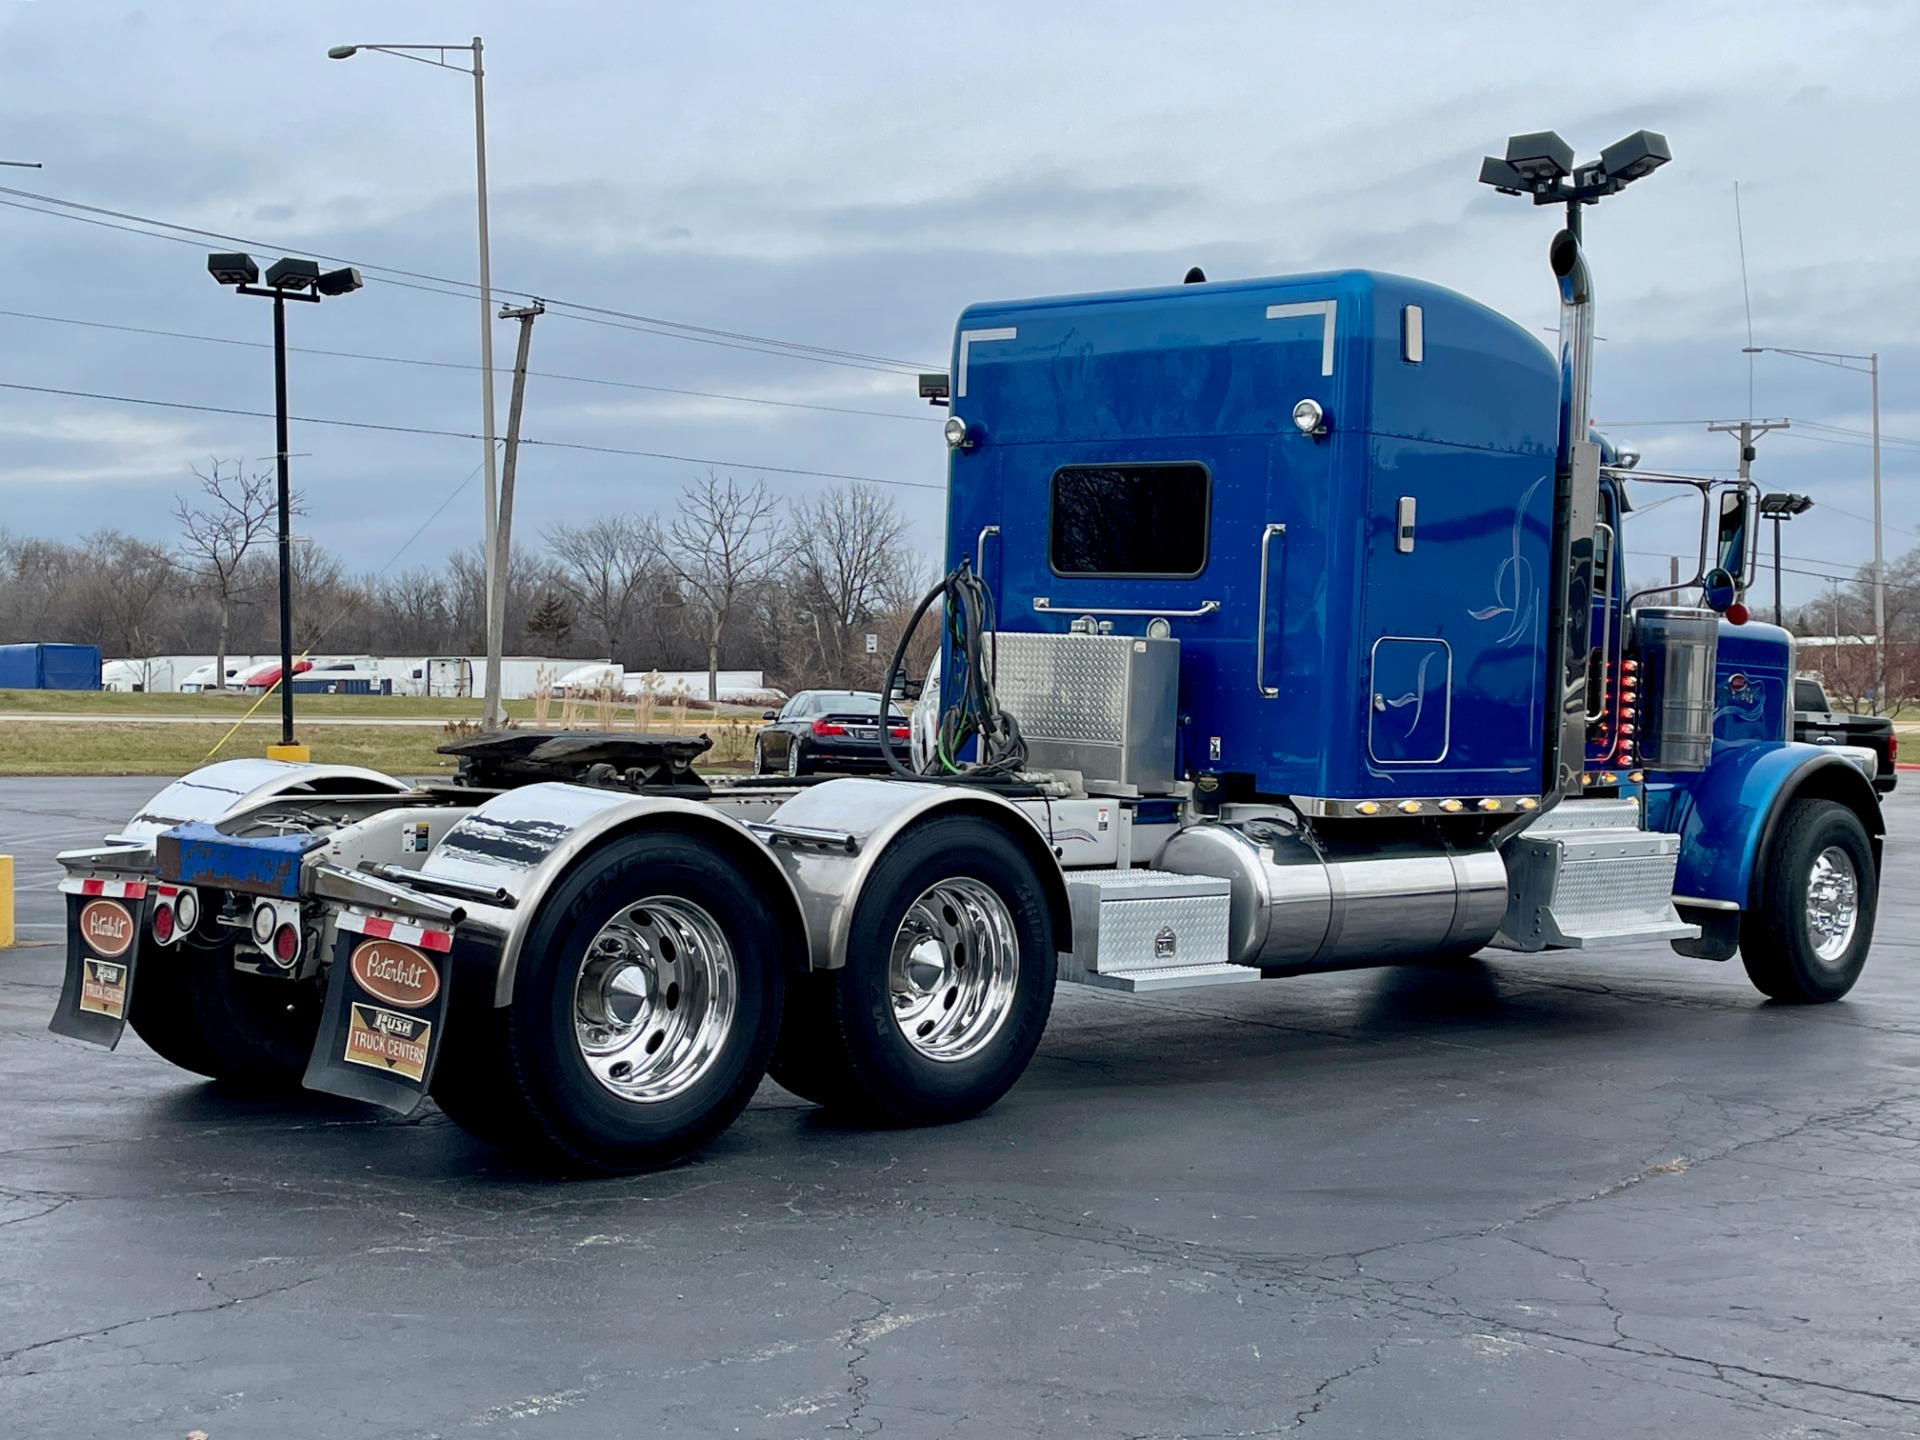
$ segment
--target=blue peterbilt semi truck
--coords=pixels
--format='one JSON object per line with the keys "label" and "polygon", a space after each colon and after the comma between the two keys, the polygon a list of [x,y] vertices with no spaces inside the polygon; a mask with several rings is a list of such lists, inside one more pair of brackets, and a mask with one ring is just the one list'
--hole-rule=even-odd
{"label": "blue peterbilt semi truck", "polygon": [[[1753,494],[1741,484],[1646,472],[1588,428],[1594,286],[1572,229],[1549,252],[1563,307],[1558,358],[1517,324],[1446,288],[1355,270],[975,306],[958,321],[949,371],[922,386],[949,409],[948,575],[920,608],[943,627],[941,654],[914,711],[914,742],[884,777],[703,779],[700,741],[513,732],[457,743],[458,780],[417,783],[347,766],[228,760],[171,784],[103,846],[64,855],[72,924],[56,1031],[112,1046],[127,1024],[175,1064],[254,1091],[305,1085],[409,1111],[428,1095],[473,1134],[559,1167],[612,1173],[671,1162],[730,1124],[765,1074],[814,1102],[899,1124],[957,1120],[992,1104],[1017,1080],[1042,1036],[1057,980],[1149,992],[1503,949],[1572,952],[1664,939],[1683,957],[1742,961],[1758,989],[1779,1002],[1838,1000],[1859,975],[1873,934],[1883,826],[1865,755],[1791,741],[1792,638],[1740,620],[1754,553]],[[1686,585],[1635,595],[1622,562],[1634,491],[1675,486],[1700,507],[1700,564]],[[1542,197],[1561,182],[1501,172]]]}

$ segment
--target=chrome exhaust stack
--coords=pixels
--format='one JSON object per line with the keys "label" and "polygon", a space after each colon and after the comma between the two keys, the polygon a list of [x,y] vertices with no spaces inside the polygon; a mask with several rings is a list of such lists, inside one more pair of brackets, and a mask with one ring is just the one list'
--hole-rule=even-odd
{"label": "chrome exhaust stack", "polygon": [[1581,794],[1585,771],[1589,673],[1600,455],[1599,446],[1589,438],[1594,314],[1593,280],[1579,241],[1571,230],[1561,230],[1550,247],[1550,263],[1560,289],[1560,353],[1562,393],[1557,474],[1555,614],[1558,620],[1560,677],[1558,717],[1554,727],[1553,768],[1547,793],[1569,798]]}

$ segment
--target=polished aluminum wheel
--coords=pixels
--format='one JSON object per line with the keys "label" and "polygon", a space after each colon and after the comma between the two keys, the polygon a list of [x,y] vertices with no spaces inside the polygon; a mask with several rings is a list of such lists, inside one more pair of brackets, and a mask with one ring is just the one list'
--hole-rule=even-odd
{"label": "polished aluminum wheel", "polygon": [[652,1103],[682,1095],[710,1071],[724,1045],[738,1009],[739,975],[733,950],[713,918],[699,906],[675,897],[652,897],[622,909],[601,928],[583,956],[575,984],[574,1027],[578,1051],[601,1086],[622,1099]]}
{"label": "polished aluminum wheel", "polygon": [[1818,958],[1824,962],[1836,962],[1846,953],[1854,936],[1858,919],[1859,883],[1853,861],[1846,851],[1836,846],[1829,846],[1815,859],[1809,879],[1806,908],[1806,920],[1809,940]]}
{"label": "polished aluminum wheel", "polygon": [[919,1053],[935,1061],[956,1062],[978,1053],[1001,1029],[1013,1007],[1019,963],[1019,944],[1012,915],[998,893],[982,882],[957,876],[929,887],[909,907],[896,932],[890,952],[889,980],[894,1019],[902,1034]]}

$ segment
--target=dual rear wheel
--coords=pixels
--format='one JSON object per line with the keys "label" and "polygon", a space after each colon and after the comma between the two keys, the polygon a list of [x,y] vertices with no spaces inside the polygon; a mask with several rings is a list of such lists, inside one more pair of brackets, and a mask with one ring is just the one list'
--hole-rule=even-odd
{"label": "dual rear wheel", "polygon": [[783,1086],[803,1098],[869,1122],[919,1124],[950,1122],[978,1113],[1005,1095],[1030,1061],[1049,1017],[1056,975],[1054,938],[1045,895],[1033,867],[1007,833],[987,820],[948,818],[907,832],[889,849],[865,884],[852,919],[844,968],[796,976],[769,1074]]}

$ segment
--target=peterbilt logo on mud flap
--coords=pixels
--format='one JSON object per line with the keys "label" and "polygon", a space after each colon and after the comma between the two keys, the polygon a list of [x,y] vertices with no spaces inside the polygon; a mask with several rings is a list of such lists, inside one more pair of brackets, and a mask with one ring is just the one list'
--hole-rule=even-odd
{"label": "peterbilt logo on mud flap", "polygon": [[124,905],[112,900],[92,900],[80,909],[79,928],[81,937],[94,953],[106,959],[118,959],[130,949],[136,936],[136,923],[131,913]]}
{"label": "peterbilt logo on mud flap", "polygon": [[350,958],[351,971],[358,984],[369,994],[390,1004],[409,1009],[418,1009],[431,1003],[439,993],[440,981],[437,969],[426,956],[414,948],[389,940],[366,940],[355,947]]}

